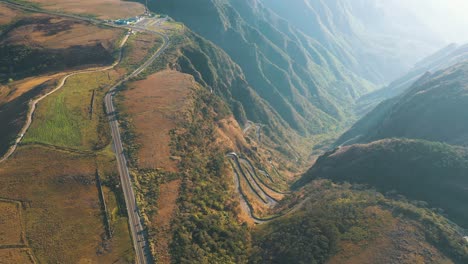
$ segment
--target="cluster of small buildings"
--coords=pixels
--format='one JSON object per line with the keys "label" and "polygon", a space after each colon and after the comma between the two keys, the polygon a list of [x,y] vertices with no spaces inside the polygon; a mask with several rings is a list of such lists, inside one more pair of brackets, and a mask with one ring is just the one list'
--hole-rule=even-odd
{"label": "cluster of small buildings", "polygon": [[136,16],[138,17],[134,17],[126,19],[122,19],[114,20],[113,23],[117,25],[129,25],[137,23],[143,19],[143,17],[141,16]]}

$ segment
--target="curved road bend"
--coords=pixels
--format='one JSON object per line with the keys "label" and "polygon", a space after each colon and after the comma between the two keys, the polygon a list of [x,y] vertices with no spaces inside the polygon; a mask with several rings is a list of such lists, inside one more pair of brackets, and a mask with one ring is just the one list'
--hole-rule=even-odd
{"label": "curved road bend", "polygon": [[[263,181],[258,175],[255,168],[250,160],[249,160],[245,158],[239,158],[240,162],[245,164],[249,166],[255,177],[253,178],[259,181],[263,187],[262,188],[264,187],[270,191],[276,194],[283,195],[291,194],[291,192],[286,192],[278,191],[272,188]],[[259,169],[258,172],[264,175],[268,178],[271,179],[271,177],[268,173],[264,171]],[[261,185],[257,183],[257,185],[258,185],[260,186]]]}
{"label": "curved road bend", "polygon": [[109,121],[113,140],[114,150],[116,156],[118,168],[128,214],[130,229],[135,252],[135,263],[140,264],[152,263],[152,257],[150,252],[145,230],[141,219],[133,188],[131,176],[129,172],[125,155],[123,150],[123,146],[120,135],[119,126],[113,101],[113,97],[115,94],[117,88],[125,82],[138,75],[154,62],[154,61],[170,44],[169,39],[166,35],[156,32],[151,32],[160,35],[163,39],[163,46],[157,51],[144,63],[137,69],[125,78],[112,87],[106,95],[105,98],[105,106]]}
{"label": "curved road bend", "polygon": [[240,174],[243,177],[252,193],[264,204],[266,205],[273,206],[269,202],[267,198],[261,190],[256,186],[254,186],[253,181],[248,178],[250,177],[247,177],[247,174],[241,166],[237,154],[235,154],[231,153],[226,156],[230,157],[233,160],[236,167],[235,168]]}
{"label": "curved road bend", "polygon": [[240,176],[237,167],[236,169],[235,161],[239,159],[238,155],[234,152],[232,152],[225,155],[230,158],[231,158],[230,163],[233,169],[234,175],[234,181],[241,200],[241,208],[246,211],[248,215],[253,222],[257,224],[263,224],[295,212],[303,206],[306,202],[310,200],[310,197],[303,200],[290,209],[286,210],[282,213],[271,217],[263,218],[259,218],[254,215],[254,210],[248,199],[245,194],[240,183]]}
{"label": "curved road bend", "polygon": [[[252,184],[266,199],[269,205],[272,206],[276,205],[278,202],[278,200],[270,195],[268,192],[266,192],[262,185],[260,185],[256,178],[250,168],[248,166],[246,167],[241,167],[241,168],[248,176],[247,178],[254,184]],[[239,166],[242,166],[242,164],[247,165],[249,164],[246,161],[241,158],[238,159]]]}
{"label": "curved road bend", "polygon": [[240,177],[237,171],[234,167],[234,164],[231,163],[231,166],[233,166],[234,178],[235,185],[237,190],[239,194],[241,208],[246,212],[251,220],[256,224],[261,224],[269,222],[271,220],[266,220],[258,218],[254,215],[253,209],[252,205],[248,202],[247,197],[246,197],[240,184]]}

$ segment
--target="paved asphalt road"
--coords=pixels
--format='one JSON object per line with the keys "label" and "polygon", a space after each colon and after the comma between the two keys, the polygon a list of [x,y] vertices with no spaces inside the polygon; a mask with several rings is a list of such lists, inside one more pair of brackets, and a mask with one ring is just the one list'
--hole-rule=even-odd
{"label": "paved asphalt road", "polygon": [[[133,30],[156,34],[163,38],[163,46],[156,52],[136,70],[113,86],[105,96],[105,104],[106,112],[108,116],[113,140],[113,147],[115,152],[118,165],[118,169],[128,213],[130,229],[135,251],[135,263],[140,264],[152,263],[152,257],[149,250],[149,246],[144,228],[142,223],[133,188],[132,180],[129,171],[123,149],[116,113],[113,102],[113,97],[118,87],[130,79],[138,75],[151,65],[154,61],[170,44],[169,38],[163,34],[140,25],[135,25],[131,26],[119,26],[119,27]],[[28,114],[28,121],[21,131],[19,136],[15,143],[4,157],[0,157],[0,162],[7,160],[15,150],[17,145],[21,141],[31,122],[35,107],[37,103],[49,95],[63,87],[67,79],[72,76],[77,74],[108,70],[113,68],[120,63],[122,56],[121,50],[118,61],[112,65],[107,67],[90,69],[71,73],[62,79],[60,83],[54,90],[34,101],[32,104]],[[37,9],[33,7],[27,7],[10,1],[0,0],[0,2],[6,3],[10,6],[34,12],[38,12],[73,18],[99,24],[106,24],[114,27],[118,27],[99,20],[72,15],[46,11]],[[121,43],[121,49],[128,38],[128,34]]]}
{"label": "paved asphalt road", "polygon": [[120,134],[118,121],[116,117],[116,113],[113,102],[113,97],[117,88],[122,84],[131,78],[136,76],[146,69],[170,44],[169,40],[167,36],[157,32],[152,32],[163,37],[164,41],[163,46],[149,59],[131,74],[111,88],[105,97],[105,105],[110,124],[114,148],[117,160],[119,173],[129,218],[129,223],[135,251],[135,263],[140,264],[152,263],[151,256],[145,230],[141,221],[139,211],[135,197],[131,178],[124,153]]}

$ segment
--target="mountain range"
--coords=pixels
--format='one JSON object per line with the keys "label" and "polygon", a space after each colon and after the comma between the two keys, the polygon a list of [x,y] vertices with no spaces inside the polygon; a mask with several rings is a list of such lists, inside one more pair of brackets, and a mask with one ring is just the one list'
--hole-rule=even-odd
{"label": "mountain range", "polygon": [[468,198],[468,45],[448,44],[399,0],[142,0],[70,1],[52,0],[0,1],[0,155],[0,192],[0,258],[9,263],[253,263],[468,263],[468,212],[464,203]]}
{"label": "mountain range", "polygon": [[337,141],[337,145],[368,142],[375,140],[394,137],[420,139],[443,142],[456,145],[468,145],[468,113],[465,108],[468,103],[468,64],[462,62],[456,65],[434,73],[427,73],[413,84],[409,89],[398,96],[383,102],[359,121]]}

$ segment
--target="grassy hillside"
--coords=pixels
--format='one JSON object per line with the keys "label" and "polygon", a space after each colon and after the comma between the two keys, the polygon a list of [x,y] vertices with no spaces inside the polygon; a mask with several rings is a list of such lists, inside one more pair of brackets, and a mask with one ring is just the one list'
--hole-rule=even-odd
{"label": "grassy hillside", "polygon": [[121,32],[107,28],[101,28],[87,23],[69,19],[65,19],[43,15],[19,17],[0,32],[0,57],[0,82],[5,82],[10,79],[14,80],[46,73],[66,70],[85,66],[109,64],[113,62],[114,43],[120,36]]}
{"label": "grassy hillside", "polygon": [[338,140],[337,144],[348,144],[356,142],[368,142],[379,139],[396,137],[403,138],[423,139],[431,141],[438,141],[458,145],[468,145],[468,113],[466,109],[468,102],[468,63],[461,63],[447,69],[431,74],[426,74],[420,79],[405,93],[395,98],[383,102],[358,122]]}
{"label": "grassy hillside", "polygon": [[[261,98],[247,81],[243,70],[232,60],[230,56],[218,47],[196,34],[187,29],[184,32],[173,35],[171,42],[172,44],[156,63],[154,70],[163,70],[168,67],[190,75],[201,85],[206,89],[212,91],[224,101],[234,115],[239,124],[245,126],[248,120],[265,125],[263,131],[272,149],[281,152],[284,156],[293,155],[294,151],[286,145],[291,144],[296,150],[301,148],[300,144],[304,144],[304,138],[300,135],[282,118],[277,109]],[[319,127],[323,125],[321,120],[311,121],[313,126]]]}
{"label": "grassy hillside", "polygon": [[[225,51],[244,71],[245,79],[262,99],[278,113],[282,120],[292,128],[304,135],[321,133],[338,130],[342,124],[352,119],[353,115],[350,110],[354,100],[372,88],[369,84],[352,73],[334,56],[315,40],[300,32],[259,3],[255,1],[223,1],[205,0],[189,1],[174,0],[151,2],[149,7],[154,11],[168,14],[175,19],[184,23],[201,36],[213,42]],[[247,118],[254,119],[255,115],[248,113]],[[268,122],[263,117],[259,122]]]}
{"label": "grassy hillside", "polygon": [[[63,88],[48,96],[38,104],[32,122],[21,143],[11,157],[0,165],[0,210],[0,221],[4,228],[11,230],[4,239],[0,237],[1,259],[9,263],[27,263],[19,260],[28,255],[32,263],[132,263],[134,259],[122,191],[120,187],[115,157],[110,146],[110,134],[103,104],[103,96],[113,84],[136,66],[161,44],[159,40],[143,34],[136,34],[131,36],[126,45],[121,64],[115,68],[100,72],[89,72],[77,74],[67,79]],[[80,56],[94,56],[87,54],[86,43],[97,43],[108,51],[110,62],[114,61],[113,49],[120,40],[122,30],[106,29],[68,19],[44,17],[40,15],[29,14],[25,23],[21,18],[3,35],[2,44],[14,43],[35,49],[59,49],[70,55],[70,61],[76,56],[77,67],[93,67],[88,61],[82,61]],[[30,100],[56,87],[59,80],[65,76],[64,72],[40,75],[33,71],[31,77],[19,80],[12,80],[0,87],[1,149],[5,150],[23,125]],[[6,204],[19,204],[16,229],[12,228],[15,215]],[[79,50],[85,54],[67,53],[69,47],[86,46]],[[12,238],[19,226],[21,230],[21,241]],[[61,67],[47,70],[64,71],[70,69]],[[30,65],[37,66],[39,61],[33,61]],[[53,58],[62,61],[63,57]]]}
{"label": "grassy hillside", "polygon": [[[169,141],[159,142],[162,148],[169,147],[174,163],[160,164],[157,169],[146,168],[140,163],[133,164],[132,170],[138,183],[139,202],[145,216],[155,257],[158,261],[171,261],[177,263],[245,263],[249,248],[249,233],[247,227],[237,220],[238,208],[237,202],[232,194],[231,180],[224,157],[227,150],[225,145],[219,143],[219,134],[215,128],[218,121],[226,117],[229,111],[220,99],[198,84],[193,84],[183,111],[179,112],[180,116],[173,116],[159,121],[167,123],[174,119],[175,123],[170,131],[157,131],[158,137],[169,137]],[[123,122],[126,129],[127,150],[135,148],[137,152],[129,151],[130,159],[136,159],[140,148],[135,143],[145,139],[147,132],[141,130],[142,124],[133,122],[131,113]],[[170,194],[164,192],[163,186],[174,186],[175,197],[169,199]],[[169,109],[159,109],[166,115],[171,113]],[[162,230],[161,221],[167,221]],[[150,144],[147,140],[142,144]],[[170,200],[164,204],[160,202]],[[181,78],[185,78],[179,73]]]}
{"label": "grassy hillside", "polygon": [[334,184],[329,181],[315,181],[306,190],[308,199],[301,210],[257,228],[254,233],[254,248],[250,263],[257,263],[425,263],[465,263],[468,259],[468,247],[458,232],[456,227],[448,223],[446,219],[427,209],[421,208],[403,201],[396,201],[385,197],[380,193],[370,190],[360,190],[359,186],[353,186],[349,184],[339,185]]}
{"label": "grassy hillside", "polygon": [[314,179],[324,178],[339,182],[346,182],[366,184],[376,188],[380,191],[404,195],[412,200],[418,200],[427,202],[430,208],[442,208],[452,220],[464,227],[468,227],[468,211],[464,205],[468,197],[468,152],[466,148],[453,147],[445,144],[411,140],[395,140],[378,141],[365,145],[355,145],[341,148],[330,152],[319,158],[315,164],[296,185],[296,188]]}
{"label": "grassy hillside", "polygon": [[[37,146],[20,147],[13,157],[0,165],[0,205],[7,203],[18,203],[19,217],[12,225],[8,226],[8,222],[2,221],[2,235],[0,241],[1,251],[10,248],[29,250],[35,263],[39,262],[44,263],[107,263],[111,262],[124,263],[131,263],[133,259],[133,250],[131,242],[124,208],[118,201],[121,194],[115,186],[118,180],[115,161],[111,149],[95,154],[84,154]],[[113,237],[107,237],[105,221],[96,180],[98,172],[104,184],[103,191],[111,218],[110,227],[113,231]],[[21,230],[21,236],[15,236],[19,240],[10,239],[3,231],[15,232],[12,226]],[[7,219],[13,217],[12,213],[7,210],[2,205],[0,212],[0,219]],[[6,256],[1,260],[7,263],[28,263],[26,262],[16,262]]]}

